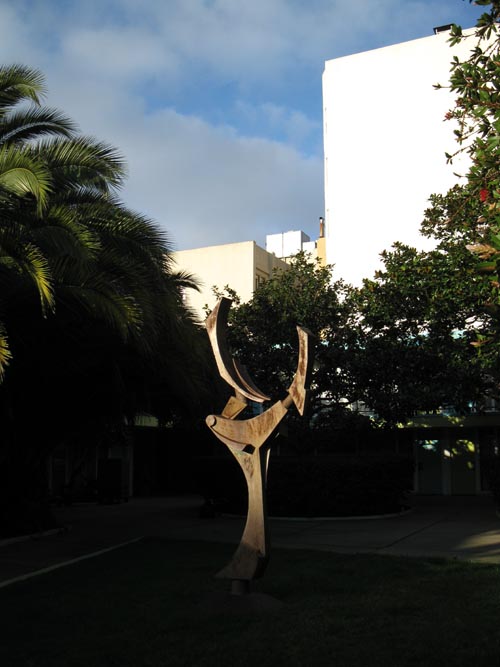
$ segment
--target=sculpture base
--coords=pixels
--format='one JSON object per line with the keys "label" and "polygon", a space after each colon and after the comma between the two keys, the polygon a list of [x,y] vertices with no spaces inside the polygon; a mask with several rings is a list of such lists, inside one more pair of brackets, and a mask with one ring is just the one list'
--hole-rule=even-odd
{"label": "sculpture base", "polygon": [[231,582],[231,595],[245,595],[250,594],[250,580],[234,579]]}

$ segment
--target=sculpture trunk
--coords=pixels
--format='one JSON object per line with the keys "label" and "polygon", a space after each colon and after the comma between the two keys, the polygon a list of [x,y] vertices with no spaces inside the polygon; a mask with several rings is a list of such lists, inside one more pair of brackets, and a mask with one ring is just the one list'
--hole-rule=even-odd
{"label": "sculpture trunk", "polygon": [[229,564],[216,575],[219,578],[225,578],[233,580],[252,580],[262,576],[269,560],[269,550],[270,546],[267,521],[265,487],[266,487],[267,472],[270,450],[263,447],[250,454],[243,451],[236,451],[229,447],[242,469],[247,483],[248,491],[248,512],[245,526],[240,543]]}

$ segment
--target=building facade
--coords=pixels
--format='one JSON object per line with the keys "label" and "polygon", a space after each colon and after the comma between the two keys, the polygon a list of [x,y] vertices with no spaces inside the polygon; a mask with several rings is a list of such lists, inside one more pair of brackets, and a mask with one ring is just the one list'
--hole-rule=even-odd
{"label": "building facade", "polygon": [[287,264],[280,258],[260,247],[253,240],[236,243],[211,246],[173,252],[176,270],[185,271],[193,275],[199,283],[200,291],[188,290],[185,295],[187,305],[192,309],[201,320],[206,319],[205,305],[211,310],[215,306],[217,299],[213,292],[213,286],[222,291],[226,285],[236,292],[243,302],[250,300],[256,288],[263,282],[270,278],[274,270],[287,270]]}
{"label": "building facade", "polygon": [[429,37],[327,61],[323,76],[325,212],[326,257],[329,264],[334,264],[334,278],[342,278],[355,285],[360,285],[364,277],[373,277],[374,271],[381,266],[379,255],[397,240],[421,249],[431,248],[431,243],[419,235],[419,227],[431,193],[444,193],[458,181],[457,173],[463,173],[467,165],[465,158],[454,160],[453,165],[447,164],[445,153],[453,154],[457,150],[452,121],[444,122],[445,114],[453,105],[453,96],[448,89],[435,90],[434,84],[448,85],[452,57],[456,55],[462,60],[467,58],[474,44],[474,30],[463,31],[469,37],[454,48],[449,45],[449,29],[445,27]]}
{"label": "building facade", "polygon": [[[431,248],[433,243],[420,235],[419,230],[431,193],[445,194],[469,170],[467,156],[457,156],[450,165],[445,155],[455,153],[458,147],[455,138],[453,121],[445,121],[445,114],[454,106],[454,96],[447,88],[453,56],[465,61],[476,44],[474,28],[463,32],[468,38],[452,48],[449,43],[449,26],[435,29],[429,37],[332,60],[326,62],[323,77],[325,210],[325,239],[327,264],[334,264],[333,275],[357,286],[381,267],[380,253],[399,241],[422,250]],[[415,463],[414,490],[424,494],[469,495],[488,491],[487,469],[492,456],[497,455],[500,441],[500,416],[495,406],[490,413],[460,418],[439,414],[416,418],[408,430]],[[436,83],[445,87],[438,90]]]}
{"label": "building facade", "polygon": [[186,303],[202,321],[206,318],[205,305],[210,310],[215,306],[217,299],[213,292],[214,286],[222,292],[227,285],[236,292],[243,302],[249,301],[257,287],[270,278],[275,270],[286,270],[291,259],[298,253],[303,251],[324,265],[326,258],[324,231],[324,219],[320,218],[320,231],[319,238],[313,241],[303,231],[295,230],[266,236],[266,249],[262,248],[254,241],[249,241],[203,247],[173,252],[176,270],[186,272],[194,276],[199,284],[200,291],[187,290],[185,294]]}
{"label": "building facade", "polygon": [[276,256],[288,262],[301,251],[310,256],[313,260],[317,260],[323,267],[326,263],[326,254],[324,232],[324,218],[320,217],[319,232],[319,236],[316,240],[312,241],[309,236],[300,230],[295,230],[272,234],[266,236],[266,250]]}

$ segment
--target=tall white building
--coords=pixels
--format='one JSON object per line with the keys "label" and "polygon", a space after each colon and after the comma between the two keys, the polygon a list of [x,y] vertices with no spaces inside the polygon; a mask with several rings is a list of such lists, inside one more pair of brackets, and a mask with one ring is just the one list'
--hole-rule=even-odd
{"label": "tall white building", "polygon": [[453,48],[448,44],[449,30],[436,29],[435,34],[425,38],[327,61],[323,76],[325,186],[325,229],[327,262],[335,265],[334,275],[357,285],[381,266],[379,254],[397,240],[423,249],[431,243],[419,235],[419,227],[431,193],[444,193],[458,180],[453,171],[464,171],[466,162],[456,160],[452,166],[446,163],[445,152],[452,153],[457,149],[451,121],[444,121],[445,114],[453,105],[453,96],[447,89],[435,90],[434,84],[448,85],[452,57],[456,54],[461,60],[467,58],[473,45],[474,29],[464,32],[472,36]]}

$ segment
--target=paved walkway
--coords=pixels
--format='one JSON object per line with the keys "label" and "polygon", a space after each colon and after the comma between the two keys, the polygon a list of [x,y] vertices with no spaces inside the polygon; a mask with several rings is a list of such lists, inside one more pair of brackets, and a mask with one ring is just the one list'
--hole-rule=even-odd
{"label": "paved walkway", "polygon": [[[414,497],[412,510],[405,515],[380,519],[318,520],[270,519],[270,533],[273,547],[307,548],[348,553],[374,553],[411,556],[437,556],[500,563],[500,520],[489,497]],[[56,510],[57,518],[68,529],[61,533],[11,542],[0,542],[0,587],[9,581],[91,555],[143,537],[158,537],[179,540],[207,540],[238,544],[243,530],[244,520],[240,518],[222,517],[203,519],[199,517],[200,497],[187,496],[178,498],[136,499],[117,505],[77,505]]]}

